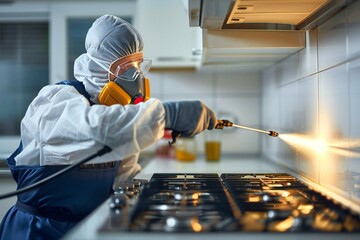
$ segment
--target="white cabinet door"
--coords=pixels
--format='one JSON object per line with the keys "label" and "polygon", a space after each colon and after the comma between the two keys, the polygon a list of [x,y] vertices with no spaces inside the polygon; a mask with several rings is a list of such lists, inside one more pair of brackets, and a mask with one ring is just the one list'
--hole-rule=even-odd
{"label": "white cabinet door", "polygon": [[198,27],[190,27],[186,9],[183,0],[138,0],[137,3],[136,23],[135,25],[144,39],[144,56],[153,60],[153,67],[181,67],[194,66],[200,61],[199,56],[193,54],[193,50],[197,49],[201,42],[201,29]]}

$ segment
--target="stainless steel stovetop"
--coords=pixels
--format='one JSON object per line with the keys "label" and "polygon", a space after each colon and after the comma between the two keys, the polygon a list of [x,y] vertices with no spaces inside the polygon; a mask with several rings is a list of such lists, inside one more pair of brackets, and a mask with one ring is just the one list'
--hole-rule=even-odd
{"label": "stainless steel stovetop", "polygon": [[118,232],[193,233],[225,232],[264,233],[280,233],[284,232],[307,233],[360,233],[360,216],[330,199],[311,189],[301,181],[288,174],[275,173],[269,174],[221,174],[220,178],[217,174],[177,174],[154,174],[150,180],[134,180],[124,183],[117,187],[110,201],[111,214],[99,231],[103,233]]}

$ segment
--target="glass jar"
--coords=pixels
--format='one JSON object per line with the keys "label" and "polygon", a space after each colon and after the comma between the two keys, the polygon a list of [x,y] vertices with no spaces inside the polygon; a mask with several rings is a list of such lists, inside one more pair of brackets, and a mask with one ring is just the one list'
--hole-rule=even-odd
{"label": "glass jar", "polygon": [[204,137],[205,139],[205,159],[208,161],[219,161],[221,157],[221,135],[222,131],[216,130],[217,129],[213,130],[205,131]]}
{"label": "glass jar", "polygon": [[193,161],[196,159],[196,142],[194,138],[195,137],[184,138],[186,137],[178,137],[176,141],[176,148],[175,152],[176,158],[177,160],[186,162]]}

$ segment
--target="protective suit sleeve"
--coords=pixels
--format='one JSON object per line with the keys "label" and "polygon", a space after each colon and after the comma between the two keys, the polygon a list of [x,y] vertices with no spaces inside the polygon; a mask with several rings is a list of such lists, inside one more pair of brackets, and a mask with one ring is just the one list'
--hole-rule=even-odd
{"label": "protective suit sleeve", "polygon": [[112,106],[96,105],[90,106],[88,101],[71,86],[57,85],[45,87],[30,105],[21,125],[21,133],[24,149],[16,158],[17,164],[26,163],[40,159],[40,165],[70,164],[88,157],[107,144],[113,151],[90,162],[95,163],[124,159],[139,152],[159,139],[163,136],[165,125],[165,112],[161,102],[156,99],[151,99],[146,102],[135,105],[122,106],[117,104]]}

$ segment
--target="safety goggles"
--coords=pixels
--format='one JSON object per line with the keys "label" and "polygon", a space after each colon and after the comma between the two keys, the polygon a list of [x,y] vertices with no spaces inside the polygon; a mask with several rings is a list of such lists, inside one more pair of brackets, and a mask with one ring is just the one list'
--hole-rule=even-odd
{"label": "safety goggles", "polygon": [[120,80],[130,81],[134,81],[140,77],[145,77],[145,76],[148,72],[151,66],[151,60],[149,59],[143,58],[143,54],[142,52],[138,52],[116,60],[110,65],[110,69],[109,78],[110,81],[114,81],[115,79]]}

